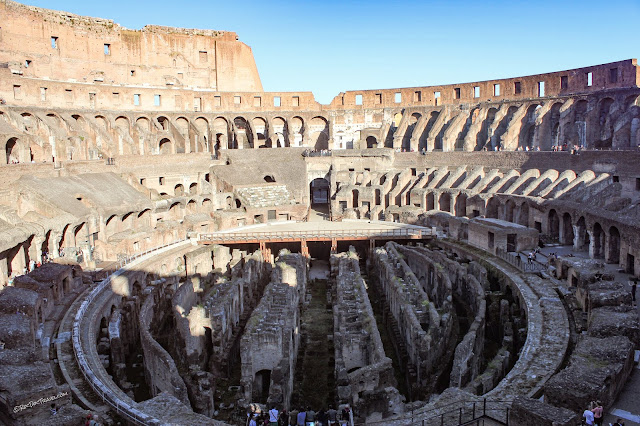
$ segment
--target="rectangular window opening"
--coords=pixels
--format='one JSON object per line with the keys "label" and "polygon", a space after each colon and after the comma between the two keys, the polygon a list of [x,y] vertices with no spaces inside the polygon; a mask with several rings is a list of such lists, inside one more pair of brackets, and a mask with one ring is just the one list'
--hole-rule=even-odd
{"label": "rectangular window opening", "polygon": [[358,105],[362,105],[363,100],[363,96],[362,94],[359,94],[355,95],[355,104]]}
{"label": "rectangular window opening", "polygon": [[394,99],[395,103],[401,103],[402,101],[402,93],[400,92],[396,92],[394,95]]}
{"label": "rectangular window opening", "polygon": [[132,76],[132,77],[136,75],[136,71],[135,70],[131,70],[130,72],[130,76]]}
{"label": "rectangular window opening", "polygon": [[234,104],[239,105],[241,104],[241,100],[242,102],[241,96],[234,96]]}
{"label": "rectangular window opening", "polygon": [[592,72],[588,72],[587,74],[586,72],[587,86],[587,87],[591,87],[593,84],[593,74]]}
{"label": "rectangular window opening", "polygon": [[111,44],[104,44],[104,53],[105,55],[109,55],[111,54],[110,45]]}
{"label": "rectangular window opening", "polygon": [[134,106],[140,106],[140,94],[134,94]]}
{"label": "rectangular window opening", "polygon": [[113,92],[112,95],[113,101],[117,103],[118,101],[119,103],[119,99],[120,95],[119,92]]}
{"label": "rectangular window opening", "polygon": [[221,105],[221,96],[214,96],[214,106],[216,107],[220,107]]}
{"label": "rectangular window opening", "polygon": [[45,87],[41,87],[40,90],[40,95],[41,101],[46,101],[46,96],[47,88]]}
{"label": "rectangular window opening", "polygon": [[459,88],[454,88],[454,95],[455,99],[460,99],[461,97],[461,89]]}
{"label": "rectangular window opening", "polygon": [[293,106],[296,107],[300,106],[300,100],[299,96],[293,96],[292,99]]}
{"label": "rectangular window opening", "polygon": [[19,85],[14,85],[13,88],[14,95],[14,99],[21,99],[22,95],[21,86]]}
{"label": "rectangular window opening", "polygon": [[281,105],[281,97],[279,96],[275,96],[273,99],[274,108],[275,107],[280,107]]}
{"label": "rectangular window opening", "polygon": [[609,79],[610,83],[617,83],[618,79],[618,69],[617,67],[615,68],[611,68],[609,71]]}
{"label": "rectangular window opening", "polygon": [[199,51],[199,59],[200,63],[204,63],[208,62],[208,56],[207,51]]}
{"label": "rectangular window opening", "polygon": [[615,175],[612,177],[613,183],[619,183],[620,179],[620,177],[616,175]]}
{"label": "rectangular window opening", "polygon": [[561,89],[568,89],[568,76],[561,76]]}
{"label": "rectangular window opening", "polygon": [[514,82],[514,94],[518,95],[522,93],[522,89],[521,82]]}
{"label": "rectangular window opening", "polygon": [[494,96],[500,96],[500,84],[494,84],[493,88],[494,90]]}
{"label": "rectangular window opening", "polygon": [[437,106],[440,105],[440,101],[441,93],[440,91],[435,91],[434,94],[435,105]]}
{"label": "rectangular window opening", "polygon": [[196,112],[198,112],[202,111],[203,108],[202,99],[201,97],[194,97],[194,104],[193,104],[195,113]]}
{"label": "rectangular window opening", "polygon": [[154,94],[154,106],[161,106],[161,95],[156,94],[155,96]]}
{"label": "rectangular window opening", "polygon": [[377,93],[375,96],[375,103],[379,105],[382,104],[382,95],[381,93]]}
{"label": "rectangular window opening", "polygon": [[261,105],[261,97],[259,96],[255,96],[254,99],[253,106],[256,107],[260,107]]}
{"label": "rectangular window opening", "polygon": [[65,99],[67,103],[71,103],[73,100],[73,93],[72,89],[65,89]]}
{"label": "rectangular window opening", "polygon": [[51,36],[51,46],[53,49],[57,49],[58,47],[58,37],[56,36]]}
{"label": "rectangular window opening", "polygon": [[421,91],[415,91],[413,97],[413,101],[416,102],[421,102],[421,95],[422,95]]}
{"label": "rectangular window opening", "polygon": [[30,60],[25,60],[25,68],[27,68],[31,65],[32,61]]}
{"label": "rectangular window opening", "polygon": [[636,178],[635,180],[636,184],[636,191],[640,191],[640,178]]}
{"label": "rectangular window opening", "polygon": [[479,98],[480,96],[480,87],[478,86],[474,86],[473,89],[473,97],[475,98]]}
{"label": "rectangular window opening", "polygon": [[538,81],[538,96],[540,97],[544,97],[545,95],[545,83],[544,81],[540,81],[539,83]]}

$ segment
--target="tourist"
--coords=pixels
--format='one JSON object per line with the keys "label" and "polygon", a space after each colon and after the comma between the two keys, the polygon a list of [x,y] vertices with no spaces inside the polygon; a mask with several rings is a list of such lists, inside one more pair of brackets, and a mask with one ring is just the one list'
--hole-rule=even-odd
{"label": "tourist", "polygon": [[340,424],[342,426],[346,426],[350,421],[350,410],[348,406],[345,406],[343,410],[342,409]]}
{"label": "tourist", "polygon": [[634,277],[632,283],[631,287],[632,303],[634,306],[636,303],[636,294],[638,279],[637,277]]}
{"label": "tourist", "polygon": [[256,419],[256,414],[253,414],[250,418],[248,426],[257,426]]}
{"label": "tourist", "polygon": [[283,409],[278,419],[278,426],[288,426],[289,415],[286,409]]}
{"label": "tourist", "polygon": [[324,409],[322,407],[317,414],[317,418],[316,416],[317,422],[317,426],[325,426],[327,421],[327,417]]}
{"label": "tourist", "polygon": [[297,426],[305,426],[306,416],[306,411],[303,411],[305,410],[301,408],[297,416]]}
{"label": "tourist", "polygon": [[594,421],[597,426],[602,426],[603,418],[603,407],[601,401],[597,400],[595,404],[591,411],[593,412],[594,416]]}
{"label": "tourist", "polygon": [[619,418],[617,418],[616,421],[617,422],[612,425],[614,426],[624,426],[624,422]]}
{"label": "tourist", "polygon": [[315,426],[316,414],[316,413],[313,409],[309,408],[307,408],[306,415],[306,426]]}
{"label": "tourist", "polygon": [[[594,414],[589,407],[583,412],[584,424],[591,426],[595,425],[594,424]],[[593,402],[589,405],[593,406]]]}
{"label": "tourist", "polygon": [[294,409],[289,412],[289,418],[288,425],[291,426],[297,426],[298,422],[297,420],[298,418],[299,411],[294,408]]}
{"label": "tourist", "polygon": [[269,425],[272,426],[278,426],[279,411],[274,407],[276,406],[272,406],[268,413],[269,419]]}
{"label": "tourist", "polygon": [[334,406],[330,406],[328,411],[327,412],[327,422],[328,426],[335,426],[337,423],[337,411],[332,407]]}

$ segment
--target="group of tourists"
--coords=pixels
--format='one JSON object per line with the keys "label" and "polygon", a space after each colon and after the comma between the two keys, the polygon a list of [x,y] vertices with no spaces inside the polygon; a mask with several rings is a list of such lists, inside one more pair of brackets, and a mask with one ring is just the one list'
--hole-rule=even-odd
{"label": "group of tourists", "polygon": [[[583,424],[591,426],[602,426],[603,420],[604,410],[601,401],[592,401],[587,409],[583,413]],[[618,424],[620,424],[620,419],[618,419]]]}
{"label": "group of tourists", "polygon": [[351,413],[350,409],[347,405],[339,412],[332,407],[327,410],[322,409],[317,412],[310,408],[297,410],[296,409],[289,411],[285,410],[279,411],[276,407],[271,407],[268,412],[256,413],[247,413],[247,426],[345,426],[350,424]]}

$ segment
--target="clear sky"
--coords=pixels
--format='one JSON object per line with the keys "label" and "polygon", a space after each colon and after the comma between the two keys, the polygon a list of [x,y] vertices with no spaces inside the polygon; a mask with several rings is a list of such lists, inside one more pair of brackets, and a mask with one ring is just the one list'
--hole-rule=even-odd
{"label": "clear sky", "polygon": [[429,1],[327,0],[323,1],[247,0],[208,1],[130,0],[24,0],[26,4],[108,19],[128,28],[137,29],[149,24],[194,28],[236,31],[240,40],[252,47],[264,89],[268,91],[312,91],[319,102],[327,104],[342,91],[406,87],[469,82],[555,71],[640,57],[640,0],[593,0]]}

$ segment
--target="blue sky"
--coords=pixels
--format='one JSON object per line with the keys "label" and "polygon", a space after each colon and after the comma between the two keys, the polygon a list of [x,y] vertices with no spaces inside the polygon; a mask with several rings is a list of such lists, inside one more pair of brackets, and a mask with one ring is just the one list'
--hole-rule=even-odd
{"label": "blue sky", "polygon": [[109,19],[129,28],[138,29],[148,24],[235,31],[241,40],[252,47],[264,88],[268,91],[312,91],[319,102],[328,104],[340,91],[391,88],[468,82],[554,71],[640,57],[640,0],[591,1],[536,0],[522,1],[365,1],[254,1],[128,0],[93,1],[81,0],[25,0],[31,5]]}

